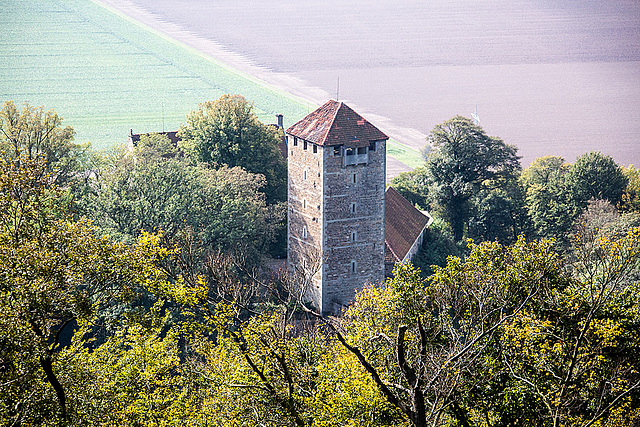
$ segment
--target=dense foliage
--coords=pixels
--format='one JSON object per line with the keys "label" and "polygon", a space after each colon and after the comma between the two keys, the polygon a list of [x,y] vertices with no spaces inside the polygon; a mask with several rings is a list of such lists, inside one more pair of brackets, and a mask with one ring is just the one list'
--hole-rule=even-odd
{"label": "dense foliage", "polygon": [[[213,426],[629,426],[640,421],[640,218],[636,208],[636,169],[621,169],[607,157],[593,152],[569,166],[556,157],[539,159],[520,175],[515,149],[485,134],[466,119],[455,118],[431,134],[442,139],[426,167],[393,180],[417,204],[446,214],[430,229],[418,261],[429,268],[426,276],[410,264],[397,264],[392,280],[365,288],[341,316],[330,318],[318,314],[303,301],[310,271],[281,274],[262,268],[261,260],[283,219],[282,205],[267,202],[265,177],[225,162],[195,162],[158,134],[143,138],[133,151],[93,158],[59,180],[77,152],[70,149],[52,163],[42,147],[30,155],[22,148],[5,151],[0,164],[0,419],[2,425]],[[40,146],[70,143],[56,121],[50,134],[59,136]],[[582,179],[604,179],[601,168],[611,179],[597,188],[583,185]],[[463,203],[462,218],[452,219],[452,203]],[[455,142],[468,148],[455,153],[446,145]],[[464,237],[474,237],[479,243],[460,243]],[[452,158],[463,154],[459,169]],[[454,187],[465,190],[450,199]],[[26,128],[39,125],[26,119]]]}
{"label": "dense foliage", "polygon": [[243,248],[246,253],[255,257],[265,253],[278,232],[283,228],[284,204],[267,205],[265,195],[259,191],[266,185],[264,176],[250,173],[239,167],[222,166],[216,169],[203,164],[192,166],[162,134],[143,138],[131,153],[123,153],[113,166],[103,171],[100,180],[96,181],[92,193],[79,202],[84,203],[83,210],[104,232],[129,241],[135,240],[142,231],[153,232],[161,229],[165,237],[175,243],[182,245],[186,241],[196,240],[205,251],[215,250],[230,251],[236,248]]}
{"label": "dense foliage", "polygon": [[[462,240],[465,229],[474,213],[475,199],[484,200],[483,190],[491,190],[497,186],[508,187],[501,185],[515,179],[520,169],[515,147],[507,144],[498,138],[490,137],[477,125],[467,118],[458,116],[436,126],[427,138],[432,148],[426,159],[426,167],[432,186],[431,196],[437,211],[445,221],[449,223],[456,241]],[[498,209],[503,209],[509,206],[499,206]],[[504,201],[508,201],[508,194]],[[490,210],[495,208],[488,206]]]}
{"label": "dense foliage", "polygon": [[191,112],[187,117],[187,122],[180,130],[180,147],[194,163],[208,163],[215,167],[222,165],[233,167],[239,166],[250,172],[264,175],[267,182],[264,191],[269,202],[286,200],[287,169],[278,145],[283,136],[276,128],[262,124],[253,112],[253,105],[240,95],[224,95],[218,100],[201,104],[197,110]]}

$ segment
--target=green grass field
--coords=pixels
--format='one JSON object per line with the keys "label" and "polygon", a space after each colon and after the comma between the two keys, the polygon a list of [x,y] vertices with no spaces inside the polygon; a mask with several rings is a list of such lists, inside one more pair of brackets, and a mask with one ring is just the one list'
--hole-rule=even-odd
{"label": "green grass field", "polygon": [[[226,93],[239,93],[254,103],[255,111],[262,122],[273,123],[275,113],[285,114],[285,126],[294,123],[315,107],[280,90],[269,86],[201,54],[195,50],[135,23],[89,0],[5,0],[0,3],[0,27],[2,31],[0,42],[0,100],[54,108],[64,119],[63,124],[73,126],[77,133],[76,142],[90,141],[98,150],[125,143],[131,128],[136,133],[177,129],[189,112],[202,102],[216,99]],[[389,154],[412,167],[420,155],[407,147],[391,142]]]}
{"label": "green grass field", "polygon": [[398,143],[393,140],[389,140],[387,147],[387,156],[393,157],[399,161],[412,168],[412,169],[420,166],[424,166],[424,160],[420,152],[412,148],[402,144]]}
{"label": "green grass field", "polygon": [[310,110],[306,104],[205,57],[185,46],[156,34],[121,17],[88,0],[6,0],[0,3],[0,24],[3,34],[0,46],[0,99],[53,108],[77,131],[77,142],[91,141],[96,148],[106,148],[125,141],[130,130],[141,132],[175,129],[185,120],[186,114],[201,102],[216,99],[224,93],[238,93],[255,102],[255,112],[264,122],[273,122],[275,113],[282,113],[292,123]]}

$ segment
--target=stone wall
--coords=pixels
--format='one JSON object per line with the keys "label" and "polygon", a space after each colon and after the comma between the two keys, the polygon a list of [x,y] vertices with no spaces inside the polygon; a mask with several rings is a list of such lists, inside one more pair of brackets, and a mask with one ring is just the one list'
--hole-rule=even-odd
{"label": "stone wall", "polygon": [[322,298],[321,280],[322,256],[322,186],[323,164],[322,147],[317,146],[314,153],[314,144],[306,143],[308,149],[304,150],[304,141],[298,138],[294,146],[294,136],[289,136],[288,149],[288,262],[290,270],[298,269],[298,273],[314,273],[311,286],[307,293],[307,298],[317,304]]}
{"label": "stone wall", "polygon": [[386,141],[377,141],[375,151],[368,151],[368,164],[345,165],[344,149],[336,156],[334,146],[317,146],[314,154],[314,144],[306,142],[300,139],[295,144],[293,136],[289,135],[288,160],[289,177],[288,254],[290,270],[300,269],[321,259],[308,296],[318,308],[326,313],[335,312],[352,301],[356,291],[368,283],[380,283],[384,278],[384,206]]}
{"label": "stone wall", "polygon": [[325,230],[324,240],[325,256],[323,306],[334,312],[342,306],[347,305],[353,300],[355,293],[369,283],[380,283],[384,278],[384,201],[385,179],[385,140],[376,143],[376,151],[368,151],[368,163],[344,166],[345,162],[341,156],[334,156],[333,147],[325,152],[325,171],[324,188],[325,214],[324,218]]}

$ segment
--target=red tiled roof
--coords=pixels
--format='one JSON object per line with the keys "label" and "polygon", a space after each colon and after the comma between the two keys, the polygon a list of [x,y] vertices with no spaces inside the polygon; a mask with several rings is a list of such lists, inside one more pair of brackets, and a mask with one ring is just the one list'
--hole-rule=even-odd
{"label": "red tiled roof", "polygon": [[287,129],[287,133],[318,145],[337,145],[344,144],[350,146],[367,146],[372,141],[389,139],[386,135],[345,104],[341,102],[330,100],[320,107]]}
{"label": "red tiled roof", "polygon": [[388,187],[385,193],[385,262],[398,262],[402,261],[422,232],[429,221],[429,217],[418,210],[392,187]]}

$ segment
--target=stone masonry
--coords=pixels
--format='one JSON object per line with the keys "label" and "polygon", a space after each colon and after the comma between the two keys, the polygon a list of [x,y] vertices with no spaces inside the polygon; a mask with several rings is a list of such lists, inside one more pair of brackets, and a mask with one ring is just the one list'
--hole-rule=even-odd
{"label": "stone masonry", "polygon": [[288,153],[288,265],[290,270],[313,276],[306,296],[322,313],[335,313],[352,301],[355,293],[368,283],[379,283],[384,279],[386,142],[388,137],[342,102],[328,102],[286,130]]}

